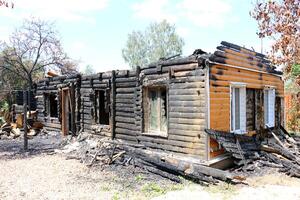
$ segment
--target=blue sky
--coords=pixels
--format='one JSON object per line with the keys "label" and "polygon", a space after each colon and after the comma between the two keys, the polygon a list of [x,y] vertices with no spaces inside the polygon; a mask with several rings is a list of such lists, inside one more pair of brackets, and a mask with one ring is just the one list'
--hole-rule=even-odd
{"label": "blue sky", "polygon": [[[93,66],[96,71],[105,71],[113,69],[125,69],[129,66],[124,62],[121,54],[121,50],[125,45],[127,39],[127,35],[134,30],[142,30],[152,22],[165,19],[176,26],[178,33],[184,38],[185,44],[183,54],[190,55],[195,49],[200,48],[209,52],[213,52],[220,42],[224,40],[254,49],[260,52],[261,40],[256,36],[257,28],[257,24],[249,15],[249,11],[253,8],[252,0],[158,0],[57,0],[13,0],[15,5],[15,9],[9,9],[0,7],[0,40],[6,40],[11,32],[20,25],[23,19],[32,16],[48,20],[55,21],[58,30],[65,50],[70,57],[81,61],[79,66],[82,68],[88,64]],[[267,51],[269,45],[264,44],[264,51]]]}

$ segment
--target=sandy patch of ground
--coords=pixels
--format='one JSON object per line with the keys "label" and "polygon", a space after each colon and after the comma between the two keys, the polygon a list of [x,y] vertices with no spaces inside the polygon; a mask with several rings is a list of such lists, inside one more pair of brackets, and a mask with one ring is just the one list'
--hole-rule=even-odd
{"label": "sandy patch of ground", "polygon": [[222,183],[218,185],[212,185],[208,187],[204,187],[197,185],[193,184],[186,186],[183,190],[168,192],[167,194],[154,198],[154,200],[170,200],[189,199],[187,200],[199,199],[200,196],[202,200],[203,199],[238,200],[294,200],[300,200],[300,179],[288,177],[288,176],[274,172],[275,173],[257,177],[252,177],[247,179],[248,185],[233,185],[225,183]]}

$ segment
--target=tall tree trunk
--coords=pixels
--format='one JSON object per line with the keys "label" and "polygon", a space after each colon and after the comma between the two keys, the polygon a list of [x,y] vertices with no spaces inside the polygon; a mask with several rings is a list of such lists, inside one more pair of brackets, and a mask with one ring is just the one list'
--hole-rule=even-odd
{"label": "tall tree trunk", "polygon": [[27,100],[29,113],[29,119],[31,116],[31,93],[33,85],[32,75],[30,73],[28,76],[28,96],[27,94],[28,102]]}

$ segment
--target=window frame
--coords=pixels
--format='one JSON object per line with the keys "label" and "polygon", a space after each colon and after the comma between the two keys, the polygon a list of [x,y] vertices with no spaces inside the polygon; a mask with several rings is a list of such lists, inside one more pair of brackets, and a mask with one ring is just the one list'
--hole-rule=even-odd
{"label": "window frame", "polygon": [[[244,134],[247,132],[246,129],[246,85],[245,83],[237,82],[232,82],[230,85],[230,131],[236,134]],[[239,88],[239,120],[240,127],[239,129],[235,129],[235,118],[236,120],[235,111],[235,91],[233,94],[233,89],[237,89],[235,88]]]}
{"label": "window frame", "polygon": [[[55,118],[55,119],[59,117],[59,112],[58,114],[59,110],[58,105],[59,105],[58,94],[51,92],[47,92],[49,93],[44,93],[44,101],[45,113],[45,117],[50,118]],[[56,111],[57,111],[55,115],[56,116],[51,115],[51,102],[50,98],[52,95],[56,98],[53,99],[56,101]]]}
{"label": "window frame", "polygon": [[[93,93],[94,93],[93,107],[94,107],[93,121],[96,125],[105,126],[110,126],[111,124],[111,109],[110,90],[106,89],[94,89]],[[109,97],[106,97],[110,100],[109,101],[108,103],[107,100],[108,99],[104,99],[104,109],[105,111],[105,105],[106,103],[108,107],[109,105],[108,112],[108,124],[106,124],[100,123],[101,118],[100,115],[100,92],[103,92],[104,94],[104,98],[105,98],[105,95],[109,95]]]}
{"label": "window frame", "polygon": [[[147,86],[143,87],[143,129],[142,134],[146,135],[164,137],[168,137],[169,123],[169,98],[168,87],[165,85],[156,85],[152,86]],[[151,130],[150,127],[150,104],[149,93],[152,89],[153,90],[159,91],[159,101],[160,103],[157,105],[160,105],[159,115],[161,115],[162,112],[161,109],[161,93],[162,89],[164,89],[166,93],[166,102],[165,111],[167,116],[166,119],[166,131],[162,131],[161,128],[161,116],[159,118],[159,126],[160,130]]]}

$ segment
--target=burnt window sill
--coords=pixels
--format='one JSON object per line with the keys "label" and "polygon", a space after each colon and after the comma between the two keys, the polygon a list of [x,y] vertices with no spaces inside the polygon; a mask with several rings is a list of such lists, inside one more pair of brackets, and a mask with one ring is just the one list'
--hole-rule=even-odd
{"label": "burnt window sill", "polygon": [[149,136],[153,136],[157,137],[166,138],[168,137],[168,133],[166,132],[152,131],[148,131],[150,132],[143,132],[142,135]]}

